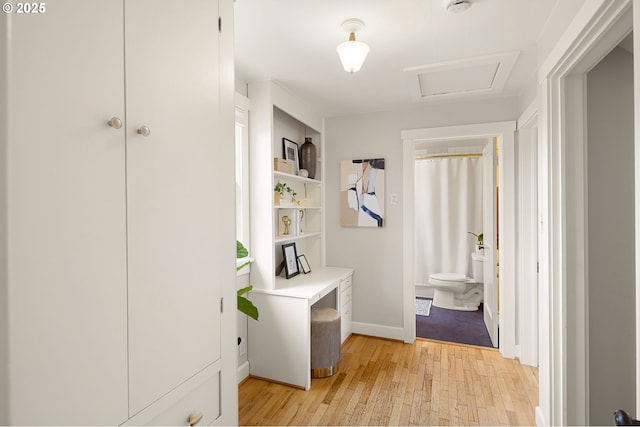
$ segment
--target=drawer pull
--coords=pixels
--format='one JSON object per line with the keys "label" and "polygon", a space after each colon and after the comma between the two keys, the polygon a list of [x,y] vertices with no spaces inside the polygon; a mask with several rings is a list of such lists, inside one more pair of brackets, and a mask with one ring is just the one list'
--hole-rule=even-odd
{"label": "drawer pull", "polygon": [[119,129],[122,127],[122,123],[123,124],[121,119],[117,117],[112,117],[107,123],[109,126],[115,129]]}
{"label": "drawer pull", "polygon": [[203,414],[201,413],[196,413],[198,414],[194,414],[190,415],[188,421],[190,426],[193,426],[200,422],[203,417]]}
{"label": "drawer pull", "polygon": [[150,128],[147,126],[141,126],[138,130],[137,128],[137,133],[145,137],[149,136],[150,134]]}

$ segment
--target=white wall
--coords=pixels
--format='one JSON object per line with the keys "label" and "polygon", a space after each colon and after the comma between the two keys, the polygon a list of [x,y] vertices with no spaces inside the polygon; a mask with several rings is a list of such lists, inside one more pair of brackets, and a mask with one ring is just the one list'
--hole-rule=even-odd
{"label": "white wall", "polygon": [[248,97],[248,87],[247,80],[242,76],[236,73],[235,78],[235,91],[240,94],[246,97]]}
{"label": "white wall", "polygon": [[[8,78],[7,74],[8,42],[8,37],[6,33],[0,35],[0,302],[8,302],[8,295],[7,246],[8,238],[7,231],[8,221],[7,214],[8,210],[7,203],[8,198],[7,191],[7,144],[8,138],[7,115],[7,89]],[[9,423],[8,414],[8,390],[9,379],[8,374],[8,339],[0,339],[0,425],[5,425]],[[8,304],[3,304],[4,309],[0,309],[0,337],[7,337],[8,331]],[[8,29],[8,13],[0,18],[0,28]]]}
{"label": "white wall", "polygon": [[590,425],[610,425],[612,412],[619,407],[632,412],[635,405],[635,279],[634,192],[633,55],[617,47],[587,74],[588,194],[588,255],[589,343]]}
{"label": "white wall", "polygon": [[585,2],[587,0],[557,0],[555,6],[541,31],[537,41],[538,59],[539,67],[555,46],[559,38],[567,29],[568,24],[572,21]]}
{"label": "white wall", "polygon": [[[550,15],[541,30],[537,42],[537,63],[538,67],[542,64],[556,44],[561,35],[566,31],[568,23],[572,21],[578,11],[587,0],[558,0],[555,5]],[[521,114],[536,100],[538,87],[538,78],[536,77],[519,95],[519,101],[518,112]]]}
{"label": "white wall", "polygon": [[[354,332],[363,331],[364,326],[375,325],[366,329],[370,334],[378,330],[382,336],[388,335],[388,328],[403,328],[403,320],[402,205],[402,142],[400,135],[401,130],[512,120],[516,120],[518,113],[518,99],[514,97],[478,101],[469,100],[459,104],[434,105],[414,110],[374,113],[363,115],[328,118],[325,123],[326,161],[326,215],[327,265],[347,266],[355,269],[353,289],[353,310]],[[339,217],[339,164],[342,159],[386,158],[386,178],[385,225],[381,229],[341,227]],[[391,205],[388,200],[392,194],[398,195],[398,205]]]}
{"label": "white wall", "polygon": [[523,91],[519,96],[518,110],[519,116],[526,112],[528,108],[530,108],[532,104],[536,105],[538,85],[537,82],[537,76]]}

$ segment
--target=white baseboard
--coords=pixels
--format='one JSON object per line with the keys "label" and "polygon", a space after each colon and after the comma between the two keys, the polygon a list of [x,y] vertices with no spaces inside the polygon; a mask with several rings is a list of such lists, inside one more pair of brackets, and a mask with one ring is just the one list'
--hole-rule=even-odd
{"label": "white baseboard", "polygon": [[352,322],[352,333],[391,339],[399,340],[404,341],[404,329],[396,327],[391,327],[380,325],[356,322]]}
{"label": "white baseboard", "polygon": [[239,366],[238,365],[237,372],[237,382],[238,384],[243,380],[249,376],[250,372],[249,362],[247,361],[246,361]]}
{"label": "white baseboard", "polygon": [[547,424],[542,410],[538,405],[535,409],[535,415],[536,425],[539,426],[546,426]]}
{"label": "white baseboard", "polygon": [[521,359],[521,347],[519,344],[515,346],[515,357],[519,359]]}

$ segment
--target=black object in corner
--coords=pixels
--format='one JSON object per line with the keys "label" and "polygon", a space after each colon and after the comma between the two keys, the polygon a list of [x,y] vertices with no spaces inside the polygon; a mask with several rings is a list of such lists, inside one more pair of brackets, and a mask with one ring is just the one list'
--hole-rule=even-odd
{"label": "black object in corner", "polygon": [[640,420],[633,419],[625,410],[619,409],[614,412],[614,426],[635,426],[640,425]]}

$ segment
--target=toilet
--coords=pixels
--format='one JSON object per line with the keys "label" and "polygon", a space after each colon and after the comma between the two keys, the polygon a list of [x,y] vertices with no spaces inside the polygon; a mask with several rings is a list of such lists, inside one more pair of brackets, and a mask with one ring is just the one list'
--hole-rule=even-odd
{"label": "toilet", "polygon": [[484,256],[478,253],[472,253],[472,264],[473,278],[469,278],[463,274],[455,273],[435,273],[430,275],[428,283],[434,290],[433,305],[437,307],[448,309],[464,311],[476,311],[483,300],[483,272]]}

